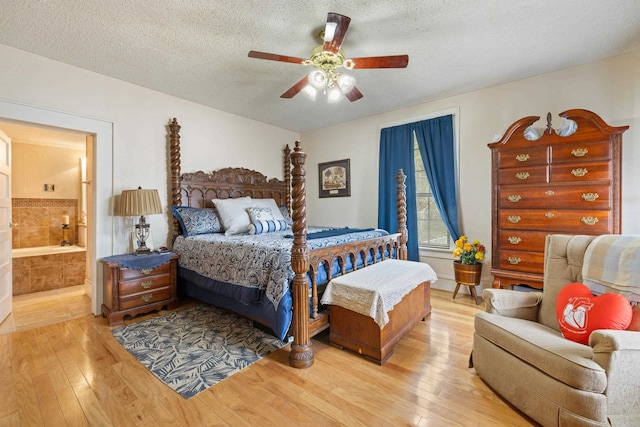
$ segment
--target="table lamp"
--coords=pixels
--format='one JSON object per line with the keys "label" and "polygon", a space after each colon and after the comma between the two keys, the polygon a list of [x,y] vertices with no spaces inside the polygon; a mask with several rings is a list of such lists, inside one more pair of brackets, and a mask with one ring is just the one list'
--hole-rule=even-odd
{"label": "table lamp", "polygon": [[135,255],[148,255],[152,251],[146,246],[146,242],[149,236],[149,230],[150,226],[145,219],[145,215],[162,214],[162,209],[159,196],[157,190],[153,189],[143,189],[140,187],[136,190],[124,190],[121,195],[120,200],[120,216],[140,216],[139,223],[135,225],[135,231],[138,244],[134,252]]}

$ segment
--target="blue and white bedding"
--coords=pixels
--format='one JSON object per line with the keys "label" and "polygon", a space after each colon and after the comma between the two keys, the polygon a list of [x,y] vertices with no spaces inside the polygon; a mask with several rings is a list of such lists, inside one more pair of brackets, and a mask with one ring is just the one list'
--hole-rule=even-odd
{"label": "blue and white bedding", "polygon": [[[290,302],[289,285],[294,275],[291,265],[291,249],[293,241],[290,230],[253,235],[238,235],[226,236],[222,233],[204,234],[187,237],[180,236],[175,240],[173,250],[180,255],[179,264],[182,269],[186,269],[199,275],[224,284],[234,284],[236,289],[227,288],[227,297],[231,297],[243,304],[267,304],[272,307],[262,307],[263,310],[281,313],[289,318],[279,320],[278,330],[274,329],[277,335],[284,335],[290,323],[290,310],[279,307],[283,299]],[[387,231],[376,229],[367,230],[318,239],[309,239],[307,243],[310,250],[321,247],[325,247],[387,235]],[[308,234],[327,230],[327,227],[308,227]],[[322,277],[318,277],[318,283],[322,282]]]}

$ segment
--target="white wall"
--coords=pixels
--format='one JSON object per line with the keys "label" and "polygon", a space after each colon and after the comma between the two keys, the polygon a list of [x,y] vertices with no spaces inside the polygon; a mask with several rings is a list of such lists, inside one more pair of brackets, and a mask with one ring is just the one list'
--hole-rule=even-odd
{"label": "white wall", "polygon": [[[12,142],[11,160],[12,164],[12,198],[72,199],[80,200],[80,170],[79,159],[85,156],[85,152],[71,149],[26,143],[16,143],[15,138]],[[55,184],[55,191],[44,191],[44,184]]]}
{"label": "white wall", "polygon": [[[300,136],[296,133],[237,116],[104,76],[6,46],[0,44],[0,56],[3,60],[0,82],[0,117],[19,118],[23,111],[42,111],[44,116],[62,117],[61,121],[74,122],[73,117],[92,119],[99,123],[111,123],[112,131],[105,131],[106,138],[98,136],[96,160],[96,174],[98,178],[110,177],[97,182],[98,188],[93,189],[98,207],[95,217],[99,225],[113,221],[113,233],[97,234],[96,258],[127,251],[132,220],[112,216],[114,196],[119,195],[123,189],[138,188],[157,188],[165,205],[165,214],[146,217],[151,224],[155,246],[166,244],[170,226],[167,136],[166,124],[175,116],[182,126],[181,137],[182,153],[181,160],[182,172],[202,170],[209,171],[225,166],[241,166],[261,171],[271,177],[283,178],[281,149],[286,144],[292,144]],[[102,298],[101,275],[97,276],[99,283],[93,305],[95,314]],[[103,173],[104,168],[109,169],[109,173]]]}
{"label": "white wall", "polygon": [[[539,126],[545,127],[547,111],[552,113],[554,127],[560,124],[559,112],[575,108],[583,108],[597,113],[611,126],[630,125],[629,130],[623,134],[623,172],[622,233],[640,234],[640,223],[636,220],[640,205],[640,190],[636,187],[640,179],[640,169],[636,166],[640,160],[640,51],[630,54],[502,85],[489,88],[335,126],[304,133],[301,138],[302,146],[308,155],[307,166],[308,187],[307,210],[310,224],[321,223],[332,225],[377,226],[377,178],[379,150],[379,129],[381,125],[455,107],[460,107],[460,203],[462,232],[490,247],[491,231],[491,155],[487,146],[495,136],[515,121],[526,116],[540,116]],[[344,158],[351,158],[352,196],[348,198],[317,198],[317,163]],[[453,272],[450,253],[432,253],[422,259],[434,268],[441,279],[433,287],[453,289]],[[483,274],[483,287],[491,286],[490,259],[486,259]]]}

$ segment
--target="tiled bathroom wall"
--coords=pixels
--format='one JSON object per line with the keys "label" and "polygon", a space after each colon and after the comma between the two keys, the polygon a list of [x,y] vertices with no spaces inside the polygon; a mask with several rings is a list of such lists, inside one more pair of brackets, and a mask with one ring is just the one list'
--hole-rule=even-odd
{"label": "tiled bathroom wall", "polygon": [[48,199],[26,198],[12,198],[12,248],[21,248],[60,245],[63,239],[62,221],[65,214],[69,216],[68,240],[77,243],[76,234],[78,199]]}
{"label": "tiled bathroom wall", "polygon": [[85,278],[86,252],[82,252],[54,254],[17,258],[13,258],[13,296],[72,286],[84,284]]}

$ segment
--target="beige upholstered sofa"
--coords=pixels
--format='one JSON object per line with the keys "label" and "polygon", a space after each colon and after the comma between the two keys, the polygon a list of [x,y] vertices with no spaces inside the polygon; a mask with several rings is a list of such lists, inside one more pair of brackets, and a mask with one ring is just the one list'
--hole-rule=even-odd
{"label": "beige upholstered sofa", "polygon": [[[471,364],[475,367],[476,373],[495,391],[520,410],[544,426],[640,426],[640,332],[603,330],[593,331],[587,346],[562,338],[556,316],[556,299],[561,288],[570,283],[583,281],[582,274],[584,254],[595,236],[547,235],[545,253],[544,292],[521,292],[504,289],[485,289],[483,293],[487,310],[478,314],[475,319],[475,330]],[[640,278],[636,275],[634,285],[638,285]]]}

